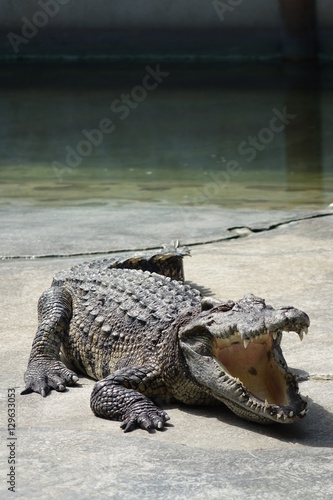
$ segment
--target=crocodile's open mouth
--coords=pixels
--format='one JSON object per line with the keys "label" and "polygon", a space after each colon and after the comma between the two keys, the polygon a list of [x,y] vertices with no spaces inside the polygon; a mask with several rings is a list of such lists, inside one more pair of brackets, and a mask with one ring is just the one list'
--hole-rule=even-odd
{"label": "crocodile's open mouth", "polygon": [[307,401],[300,395],[296,377],[286,364],[280,345],[283,332],[296,332],[302,341],[310,323],[309,317],[302,311],[290,306],[285,306],[275,309],[262,299],[251,294],[247,294],[239,301],[216,302],[209,300],[202,301],[202,313],[195,319],[185,324],[179,331],[179,338],[183,353],[192,376],[196,381],[207,389],[208,394],[224,403],[236,414],[246,419],[266,423],[277,422],[290,424],[307,413]]}
{"label": "crocodile's open mouth", "polygon": [[263,401],[267,401],[278,405],[286,405],[288,402],[286,391],[287,387],[285,376],[278,367],[275,361],[272,353],[273,349],[273,339],[271,334],[268,333],[262,337],[246,343],[246,348],[240,336],[235,336],[227,341],[225,340],[214,338],[213,343],[213,354],[223,366],[226,373],[237,379],[257,398]]}
{"label": "crocodile's open mouth", "polygon": [[[306,400],[300,396],[296,379],[294,375],[288,368],[281,351],[280,344],[282,333],[267,332],[266,334],[244,340],[237,334],[227,339],[223,339],[215,337],[212,338],[212,354],[217,359],[230,383],[234,382],[235,390],[243,404],[257,414],[272,420],[289,423],[300,417],[301,418],[307,413]],[[301,340],[303,337],[303,332],[307,333],[307,327],[299,333]],[[228,405],[235,411],[232,403]],[[246,416],[242,410],[242,416]]]}
{"label": "crocodile's open mouth", "polygon": [[[283,332],[269,332],[244,339],[238,332],[226,339],[215,336],[205,328],[195,327],[182,336],[181,343],[185,357],[192,374],[196,380],[210,389],[214,397],[224,403],[236,414],[246,419],[266,423],[271,423],[275,421],[281,423],[291,423],[300,418],[304,417],[307,411],[307,400],[300,395],[297,380],[294,374],[288,367],[281,350],[280,344]],[[301,339],[307,331],[307,327],[303,327],[298,333]]]}

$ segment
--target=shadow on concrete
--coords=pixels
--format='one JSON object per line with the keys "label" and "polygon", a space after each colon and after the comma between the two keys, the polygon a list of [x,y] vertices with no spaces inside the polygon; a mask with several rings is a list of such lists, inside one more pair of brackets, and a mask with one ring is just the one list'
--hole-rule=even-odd
{"label": "shadow on concrete", "polygon": [[192,281],[186,280],[185,278],[185,284],[186,284],[199,291],[203,297],[209,297],[214,296],[214,294],[210,288],[200,285]]}
{"label": "shadow on concrete", "polygon": [[187,407],[183,405],[179,405],[178,409],[183,412],[202,417],[207,418],[207,424],[209,427],[209,419],[216,419],[225,424],[236,427],[287,443],[301,444],[305,446],[329,448],[333,448],[333,414],[328,411],[322,406],[309,399],[309,412],[306,418],[294,424],[286,425],[281,424],[263,425],[237,418],[226,406],[202,407]]}

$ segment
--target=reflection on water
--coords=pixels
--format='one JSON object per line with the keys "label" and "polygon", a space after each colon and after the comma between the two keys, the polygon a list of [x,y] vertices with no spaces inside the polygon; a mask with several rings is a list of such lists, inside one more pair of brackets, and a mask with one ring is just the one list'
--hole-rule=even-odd
{"label": "reflection on water", "polygon": [[[203,68],[199,70],[162,68],[170,74],[154,89],[148,90],[145,95],[136,89],[137,100],[131,97],[132,90],[141,84],[147,72],[143,64],[142,69],[127,71],[101,67],[58,67],[10,66],[3,68],[0,92],[1,130],[0,181],[1,204],[28,202],[41,205],[58,205],[106,203],[111,200],[182,204],[200,206],[213,204],[226,207],[281,208],[303,207],[322,208],[333,202],[332,130],[333,112],[332,73],[329,69],[315,70],[275,67],[213,69]],[[130,95],[126,110],[119,110],[125,95]],[[102,122],[105,132],[96,133]]]}

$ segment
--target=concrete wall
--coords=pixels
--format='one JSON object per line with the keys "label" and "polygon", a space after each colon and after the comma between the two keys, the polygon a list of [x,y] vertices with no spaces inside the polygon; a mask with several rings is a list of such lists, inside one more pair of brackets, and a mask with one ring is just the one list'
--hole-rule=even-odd
{"label": "concrete wall", "polygon": [[[52,22],[53,27],[60,28],[116,29],[145,28],[177,28],[181,29],[194,28],[213,28],[220,27],[221,21],[215,9],[213,0],[108,0],[59,0],[59,13],[54,18]],[[278,0],[250,0],[224,0],[216,4],[220,13],[225,10],[225,18],[223,22],[226,26],[277,27],[278,23]],[[41,9],[41,4],[47,5],[47,0],[10,0],[0,1],[0,12],[1,26],[7,30],[20,28],[22,15],[32,19],[34,14]],[[221,6],[224,2],[226,7]]]}
{"label": "concrete wall", "polygon": [[[0,55],[4,58],[38,56],[95,56],[126,57],[141,55],[157,55],[207,57],[275,57],[281,55],[281,20],[279,0],[76,0],[0,0]],[[331,26],[333,26],[333,2],[329,0],[317,0],[318,16],[322,30],[320,34],[321,48],[322,52],[331,53]]]}

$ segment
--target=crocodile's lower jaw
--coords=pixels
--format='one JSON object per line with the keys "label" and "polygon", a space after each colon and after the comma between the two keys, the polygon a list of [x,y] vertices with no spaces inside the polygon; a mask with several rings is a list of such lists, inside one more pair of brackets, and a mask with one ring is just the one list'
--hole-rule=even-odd
{"label": "crocodile's lower jaw", "polygon": [[212,344],[212,353],[219,363],[229,381],[225,380],[230,384],[234,384],[234,392],[238,401],[221,398],[233,412],[244,418],[263,423],[272,423],[276,421],[282,423],[291,423],[300,418],[304,417],[307,411],[306,400],[300,396],[296,379],[294,375],[288,368],[279,346],[282,334],[274,335],[270,332],[245,342],[239,335],[235,335],[227,340],[213,337]]}

